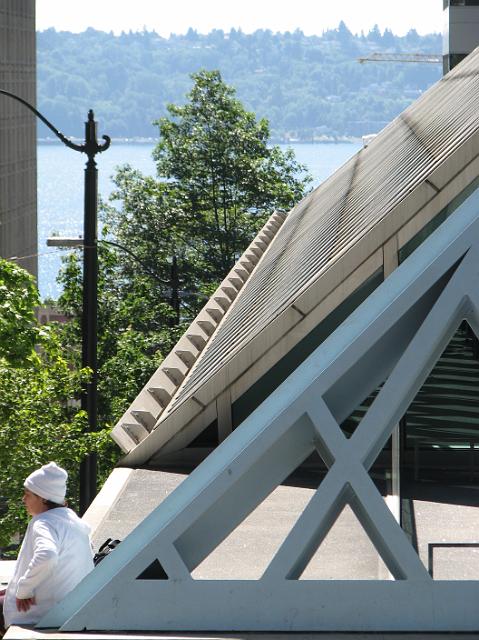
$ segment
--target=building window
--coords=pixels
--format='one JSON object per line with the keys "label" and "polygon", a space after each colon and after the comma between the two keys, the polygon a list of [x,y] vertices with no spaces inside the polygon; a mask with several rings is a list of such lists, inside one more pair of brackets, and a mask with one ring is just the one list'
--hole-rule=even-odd
{"label": "building window", "polygon": [[450,6],[479,6],[479,0],[444,0],[443,7],[444,5],[444,9],[448,8]]}

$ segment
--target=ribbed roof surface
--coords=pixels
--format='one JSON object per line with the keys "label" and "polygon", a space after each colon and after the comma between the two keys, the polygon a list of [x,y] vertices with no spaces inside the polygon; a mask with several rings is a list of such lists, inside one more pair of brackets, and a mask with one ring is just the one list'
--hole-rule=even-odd
{"label": "ribbed roof surface", "polygon": [[469,137],[479,128],[479,49],[435,85],[380,133],[369,146],[361,150],[347,163],[293,209],[264,256],[212,338],[169,408],[170,413],[219,369],[276,317],[314,280],[341,256],[345,251],[392,211],[400,202]]}

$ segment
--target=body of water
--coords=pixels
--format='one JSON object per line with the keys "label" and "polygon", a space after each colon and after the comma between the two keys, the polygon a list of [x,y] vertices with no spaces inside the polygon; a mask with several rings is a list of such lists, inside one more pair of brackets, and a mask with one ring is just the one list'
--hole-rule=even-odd
{"label": "body of water", "polygon": [[[75,152],[60,144],[38,144],[38,221],[39,263],[39,288],[42,299],[49,297],[56,298],[60,292],[56,279],[61,263],[61,256],[67,250],[46,247],[46,239],[54,234],[67,237],[75,237],[83,234],[83,185],[86,156]],[[114,188],[111,178],[115,173],[116,168],[127,163],[144,174],[155,175],[155,165],[151,156],[154,144],[112,143],[111,147],[103,154],[96,156],[99,173],[99,191],[102,198],[106,200]],[[353,155],[362,145],[351,143],[325,144],[303,144],[286,145],[293,149],[299,162],[307,166],[314,179],[314,186],[318,185]]]}

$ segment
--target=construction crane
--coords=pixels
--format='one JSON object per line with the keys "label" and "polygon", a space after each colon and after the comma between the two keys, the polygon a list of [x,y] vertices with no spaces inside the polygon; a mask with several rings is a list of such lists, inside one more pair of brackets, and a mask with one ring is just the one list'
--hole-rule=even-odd
{"label": "construction crane", "polygon": [[373,62],[400,62],[423,63],[437,64],[442,62],[442,56],[437,54],[407,53],[372,53],[371,55],[358,58],[358,63]]}

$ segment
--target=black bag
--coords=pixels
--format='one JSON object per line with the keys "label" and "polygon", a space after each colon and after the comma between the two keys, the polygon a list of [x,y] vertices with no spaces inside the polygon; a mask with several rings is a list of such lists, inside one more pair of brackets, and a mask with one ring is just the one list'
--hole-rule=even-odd
{"label": "black bag", "polygon": [[117,539],[114,540],[109,537],[100,547],[98,551],[93,558],[94,565],[96,566],[108,555],[116,548],[121,541]]}

